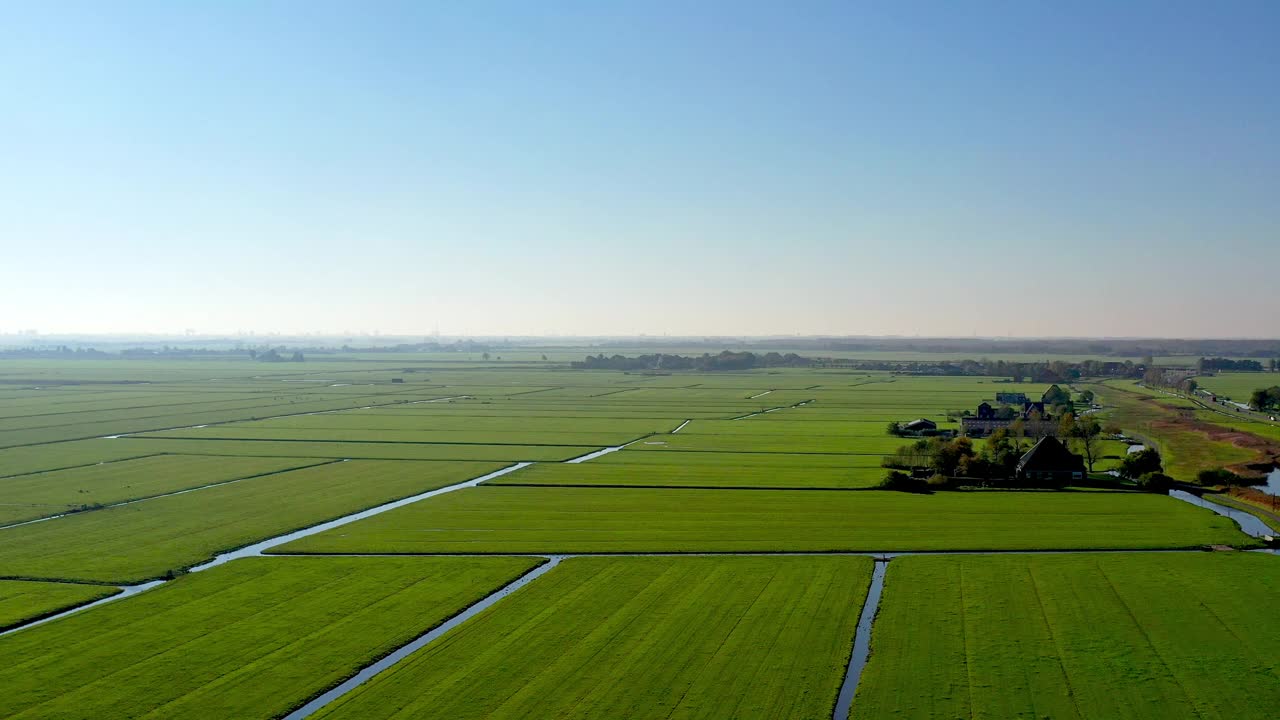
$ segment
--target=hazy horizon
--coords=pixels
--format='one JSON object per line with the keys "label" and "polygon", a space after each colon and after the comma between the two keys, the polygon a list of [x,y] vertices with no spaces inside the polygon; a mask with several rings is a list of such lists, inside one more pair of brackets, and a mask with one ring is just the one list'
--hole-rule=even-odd
{"label": "hazy horizon", "polygon": [[278,2],[198,5],[126,2],[15,6],[1,8],[0,85],[8,99],[0,121],[1,335],[32,328],[43,334],[283,334],[616,337],[888,336],[954,338],[1280,338],[1274,291],[1280,259],[1280,97],[1271,89],[1280,70],[1280,5],[1264,2],[1034,5],[1013,3],[806,3],[802,8],[760,3],[477,3],[461,7]]}

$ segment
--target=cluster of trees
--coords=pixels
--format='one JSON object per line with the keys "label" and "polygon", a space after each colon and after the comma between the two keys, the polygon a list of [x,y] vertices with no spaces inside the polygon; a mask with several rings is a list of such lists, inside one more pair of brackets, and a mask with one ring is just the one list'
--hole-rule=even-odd
{"label": "cluster of trees", "polygon": [[1257,389],[1250,395],[1249,405],[1255,409],[1260,410],[1273,410],[1280,409],[1280,386],[1273,386],[1268,388]]}
{"label": "cluster of trees", "polygon": [[1132,481],[1138,489],[1150,492],[1165,493],[1173,487],[1174,479],[1163,473],[1162,459],[1158,451],[1152,448],[1146,448],[1139,452],[1126,455],[1117,471],[1119,477]]}
{"label": "cluster of trees", "polygon": [[[1262,363],[1256,360],[1234,360],[1223,357],[1214,357],[1210,358],[1200,357],[1197,362],[1196,367],[1199,372],[1232,371],[1251,371],[1258,372],[1263,371],[1264,367]],[[1273,358],[1270,362],[1271,369],[1275,370],[1278,362]]]}
{"label": "cluster of trees", "polygon": [[11,348],[0,350],[0,358],[17,359],[42,359],[46,358],[67,359],[94,359],[108,357],[108,353],[103,352],[90,347],[72,347],[65,345],[46,347],[35,347]]}
{"label": "cluster of trees", "polygon": [[966,437],[958,437],[950,440],[936,437],[918,440],[901,448],[882,462],[885,467],[898,470],[913,470],[928,469],[935,475],[943,478],[960,477],[978,479],[986,481],[1007,481],[1014,477],[1017,464],[1024,451],[1017,439],[1002,430],[998,430],[989,438],[980,451],[975,449],[971,440]]}
{"label": "cluster of trees", "polygon": [[[900,448],[881,463],[885,467],[902,470],[929,469],[940,475],[1003,481],[1014,476],[1017,463],[1028,447],[1023,436],[1014,428],[999,428],[992,433],[980,451],[976,451],[971,440],[966,437],[947,439],[939,437],[923,438]],[[1087,416],[1078,419],[1067,413],[1059,423],[1058,436],[1075,452],[1082,456],[1089,471],[1093,473],[1096,462],[1101,459],[1102,442],[1108,434],[1115,434],[1119,429],[1112,427],[1104,427],[1094,418]],[[1132,457],[1150,458],[1141,452]]]}
{"label": "cluster of trees", "polygon": [[656,370],[689,370],[712,371],[742,370],[758,368],[787,367],[810,367],[814,361],[793,353],[782,354],[775,352],[760,354],[749,352],[733,352],[726,350],[716,355],[706,354],[692,357],[668,354],[658,354],[629,357],[618,355],[607,357],[602,354],[587,357],[582,361],[576,361],[570,364],[575,369],[599,369],[633,371]]}

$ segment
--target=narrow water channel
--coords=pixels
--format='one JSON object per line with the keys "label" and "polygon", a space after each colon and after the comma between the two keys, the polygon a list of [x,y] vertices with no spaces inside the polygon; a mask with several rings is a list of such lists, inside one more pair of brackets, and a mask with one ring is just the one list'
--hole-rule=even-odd
{"label": "narrow water channel", "polygon": [[1179,490],[1170,490],[1169,495],[1175,498],[1210,510],[1236,522],[1244,533],[1256,538],[1262,538],[1266,536],[1275,536],[1276,532],[1269,527],[1259,518],[1247,512],[1222,505],[1197,496],[1191,493]]}
{"label": "narrow water channel", "polygon": [[451,630],[557,566],[564,557],[548,555],[548,562],[542,564],[421,636],[361,670],[355,675],[286,716],[285,720],[299,720],[307,717],[433,642]]}
{"label": "narrow water channel", "polygon": [[199,572],[239,558],[258,556],[268,549],[395,509],[433,497],[466,488],[473,487],[487,481],[529,466],[532,462],[521,462],[470,480],[417,494],[299,530],[264,540],[254,544],[216,556],[213,560],[191,568],[189,572]]}
{"label": "narrow water channel", "polygon": [[108,597],[104,598],[58,613],[5,630],[0,633],[0,637],[46,623],[68,615],[121,599],[135,595],[168,582],[164,580],[155,580],[150,582],[127,586],[118,586],[120,592]]}
{"label": "narrow water channel", "polygon": [[1268,475],[1265,483],[1259,485],[1251,486],[1256,490],[1272,496],[1280,496],[1280,466],[1271,471]]}
{"label": "narrow water channel", "polygon": [[[254,544],[218,555],[208,562],[193,567],[187,572],[199,572],[239,558],[260,556],[264,551],[274,547],[432,497],[465,488],[473,487],[486,481],[529,466],[532,462],[521,462],[470,480],[417,494],[299,530],[264,540]],[[122,599],[165,584],[168,580],[157,580],[135,585],[118,586],[120,593],[3,631],[0,636],[32,627],[100,605]]]}
{"label": "narrow water channel", "polygon": [[875,565],[868,593],[863,606],[855,632],[853,649],[844,681],[839,692],[832,720],[847,720],[861,675],[869,659],[872,628],[881,598],[888,560],[877,559]]}

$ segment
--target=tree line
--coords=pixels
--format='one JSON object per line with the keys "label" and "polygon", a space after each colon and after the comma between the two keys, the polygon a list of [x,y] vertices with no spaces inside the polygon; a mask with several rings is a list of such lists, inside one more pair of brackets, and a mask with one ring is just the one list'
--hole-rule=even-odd
{"label": "tree line", "polygon": [[[1200,357],[1197,362],[1196,367],[1199,372],[1235,371],[1258,372],[1264,371],[1264,365],[1258,360],[1245,359],[1235,360],[1223,357]],[[1274,358],[1269,360],[1268,365],[1269,369],[1274,372],[1280,367],[1280,361]]]}
{"label": "tree line", "polygon": [[793,353],[782,354],[775,352],[760,354],[749,352],[733,352],[727,350],[715,355],[707,353],[700,356],[686,356],[662,353],[629,357],[618,354],[608,357],[601,353],[595,356],[587,355],[583,361],[575,361],[570,364],[573,369],[596,370],[650,371],[675,370],[722,371],[780,367],[810,367],[813,361]]}

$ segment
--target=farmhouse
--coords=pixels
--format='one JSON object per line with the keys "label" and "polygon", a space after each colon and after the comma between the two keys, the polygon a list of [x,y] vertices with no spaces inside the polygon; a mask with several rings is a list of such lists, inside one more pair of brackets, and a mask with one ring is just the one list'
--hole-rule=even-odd
{"label": "farmhouse", "polygon": [[961,418],[962,434],[970,436],[983,436],[1001,428],[1009,428],[1015,421],[1021,421],[1023,428],[1028,435],[1037,436],[1046,436],[1057,435],[1058,422],[1048,412],[1043,401],[1025,401],[1019,410],[1004,404],[998,409],[986,402],[981,403],[973,416]]}
{"label": "farmhouse", "polygon": [[1016,475],[1019,481],[1034,481],[1052,484],[1064,484],[1071,481],[1077,481],[1085,478],[1085,466],[1082,457],[1071,452],[1056,437],[1044,437],[1021,458],[1016,467]]}
{"label": "farmhouse", "polygon": [[924,418],[920,418],[904,424],[902,427],[903,430],[916,433],[927,430],[937,430],[937,424],[933,421]]}
{"label": "farmhouse", "polygon": [[1024,392],[996,392],[996,402],[1001,404],[1018,405],[1028,402],[1028,398]]}

